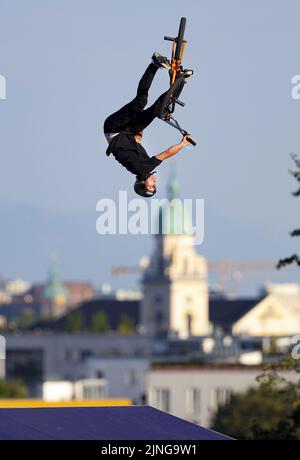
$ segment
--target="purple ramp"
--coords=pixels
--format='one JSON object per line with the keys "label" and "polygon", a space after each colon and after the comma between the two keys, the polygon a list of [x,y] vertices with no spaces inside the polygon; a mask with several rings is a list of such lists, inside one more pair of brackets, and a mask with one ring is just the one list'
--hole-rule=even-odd
{"label": "purple ramp", "polygon": [[215,432],[148,406],[129,406],[117,407],[78,407],[56,408],[16,408],[0,409],[0,440],[6,440],[225,440],[230,438]]}

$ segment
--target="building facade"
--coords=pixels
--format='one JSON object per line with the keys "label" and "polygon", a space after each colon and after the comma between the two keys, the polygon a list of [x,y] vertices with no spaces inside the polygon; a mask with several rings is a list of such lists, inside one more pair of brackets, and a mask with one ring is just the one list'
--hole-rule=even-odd
{"label": "building facade", "polygon": [[25,383],[29,391],[30,396],[42,396],[42,382],[53,381],[62,381],[73,382],[90,377],[92,373],[91,367],[87,368],[86,364],[91,357],[95,356],[108,358],[125,357],[129,358],[140,357],[148,358],[153,354],[154,344],[151,338],[139,335],[132,335],[128,336],[111,333],[112,334],[66,334],[44,335],[6,335],[6,351],[5,370],[6,378],[11,379],[19,378]]}
{"label": "building facade", "polygon": [[207,335],[210,330],[208,314],[208,296],[207,263],[204,257],[198,255],[195,250],[190,219],[188,213],[182,201],[178,199],[178,187],[176,179],[173,177],[169,184],[169,201],[160,211],[158,218],[159,233],[155,237],[155,247],[149,265],[145,271],[142,282],[144,295],[141,304],[141,322],[147,333],[153,336],[170,336],[184,338],[195,336]]}
{"label": "building facade", "polygon": [[[149,405],[189,421],[206,426],[210,426],[212,417],[218,406],[229,401],[233,393],[245,392],[250,387],[257,386],[256,377],[263,372],[262,367],[220,366],[186,366],[182,367],[173,365],[167,365],[151,369],[147,375],[146,385],[147,401]],[[297,379],[297,373],[287,372],[281,374],[291,380]]]}
{"label": "building facade", "polygon": [[107,382],[106,391],[106,396],[110,398],[127,398],[133,401],[134,404],[145,404],[145,381],[147,372],[150,368],[151,362],[150,358],[144,357],[99,357],[95,356],[88,359],[85,364],[85,376],[89,379],[101,379]]}

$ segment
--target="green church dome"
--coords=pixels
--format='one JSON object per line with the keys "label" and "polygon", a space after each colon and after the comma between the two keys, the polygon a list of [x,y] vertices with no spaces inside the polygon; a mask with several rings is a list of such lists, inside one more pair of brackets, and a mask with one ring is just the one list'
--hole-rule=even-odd
{"label": "green church dome", "polygon": [[159,234],[169,234],[174,235],[187,234],[191,235],[195,233],[193,228],[189,212],[182,199],[179,198],[179,194],[180,188],[178,180],[173,170],[167,186],[167,192],[168,202],[159,208],[159,217],[158,215],[159,223]]}
{"label": "green church dome", "polygon": [[43,297],[47,299],[55,301],[58,300],[67,300],[68,296],[68,293],[66,289],[63,285],[60,279],[59,273],[55,266],[51,266],[53,267],[50,267],[48,272],[48,276],[45,288],[43,292]]}

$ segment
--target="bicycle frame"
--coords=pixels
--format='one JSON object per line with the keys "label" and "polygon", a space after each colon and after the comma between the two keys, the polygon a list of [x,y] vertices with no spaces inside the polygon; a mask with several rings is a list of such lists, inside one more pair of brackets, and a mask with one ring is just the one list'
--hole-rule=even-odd
{"label": "bicycle frame", "polygon": [[[182,68],[182,63],[186,48],[187,44],[187,41],[183,39],[185,28],[186,22],[186,18],[181,18],[178,34],[176,38],[165,36],[164,40],[172,41],[171,67],[170,74],[170,88],[174,84],[178,76],[180,79],[180,75]],[[162,119],[171,126],[180,131],[182,135],[186,135],[188,132],[181,128],[177,120],[174,119],[172,115],[175,109],[176,104],[180,105],[184,107],[184,103],[178,99],[182,90],[183,85],[176,94],[176,89],[170,94],[169,99],[170,101],[166,111],[161,118]],[[191,139],[189,139],[192,146],[197,144]],[[176,48],[179,46],[179,49]]]}
{"label": "bicycle frame", "polygon": [[174,56],[175,56],[176,43],[176,39],[174,39],[172,46],[171,68],[170,86],[174,83],[177,76],[178,76],[183,59],[185,50],[186,48],[187,42],[184,40],[179,60],[176,60]]}

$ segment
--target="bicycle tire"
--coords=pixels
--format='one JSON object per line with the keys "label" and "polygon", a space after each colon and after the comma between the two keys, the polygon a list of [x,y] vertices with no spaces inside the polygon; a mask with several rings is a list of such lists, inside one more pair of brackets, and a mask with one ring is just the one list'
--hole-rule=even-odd
{"label": "bicycle tire", "polygon": [[184,38],[184,34],[186,25],[186,18],[184,17],[182,17],[180,21],[179,29],[177,38],[176,39],[176,48],[174,58],[175,60],[179,60],[180,58],[183,42]]}

